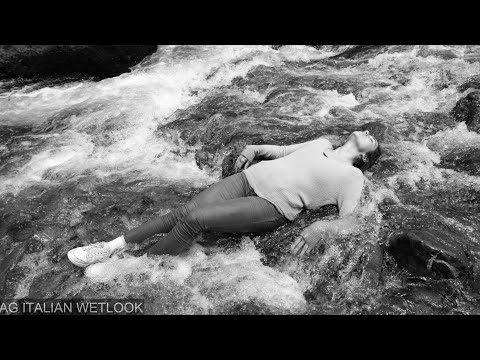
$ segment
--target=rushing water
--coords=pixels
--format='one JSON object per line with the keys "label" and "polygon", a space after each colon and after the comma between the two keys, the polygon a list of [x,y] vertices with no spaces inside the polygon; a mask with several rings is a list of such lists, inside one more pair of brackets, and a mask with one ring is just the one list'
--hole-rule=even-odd
{"label": "rushing water", "polygon": [[[275,49],[269,46],[159,46],[158,51],[126,74],[97,82],[85,80],[57,84],[39,83],[15,87],[5,85],[0,93],[0,157],[0,193],[3,217],[1,251],[5,255],[27,239],[37,239],[39,249],[26,252],[9,274],[4,295],[12,297],[144,297],[150,313],[338,313],[479,312],[478,299],[457,280],[427,284],[444,292],[463,292],[454,310],[424,305],[433,298],[412,297],[408,306],[382,300],[397,292],[403,300],[416,284],[406,284],[400,270],[386,272],[380,287],[373,289],[351,274],[362,244],[381,240],[382,216],[378,207],[385,199],[410,209],[421,209],[425,205],[407,201],[413,193],[423,198],[427,207],[463,189],[473,195],[480,191],[480,176],[438,166],[443,155],[480,149],[480,135],[467,129],[464,123],[441,121],[462,95],[456,87],[469,77],[480,73],[480,63],[466,59],[464,46],[437,47],[395,46],[357,61],[322,61],[351,47],[347,46],[325,46],[318,49],[302,46],[286,46]],[[64,253],[76,245],[111,239],[123,231],[188,200],[190,196],[219,179],[229,132],[247,133],[247,129],[280,135],[284,130],[332,129],[324,135],[339,146],[349,131],[371,121],[379,121],[389,126],[396,135],[383,145],[384,154],[379,165],[367,174],[366,194],[362,203],[362,225],[354,234],[334,240],[321,255],[305,260],[284,256],[273,264],[263,261],[263,255],[256,246],[258,239],[244,237],[232,246],[198,243],[184,256],[151,258],[138,254],[126,254],[107,263],[94,265],[89,276],[69,264]],[[443,219],[473,242],[479,245],[477,213],[460,218],[442,213]],[[211,166],[199,166],[194,153],[216,137],[220,140],[212,154]],[[308,292],[320,283],[325,284],[323,301],[311,301]],[[185,114],[199,121],[185,130]],[[334,84],[328,88],[319,86],[316,78]],[[464,206],[460,198],[453,207],[454,212]]]}

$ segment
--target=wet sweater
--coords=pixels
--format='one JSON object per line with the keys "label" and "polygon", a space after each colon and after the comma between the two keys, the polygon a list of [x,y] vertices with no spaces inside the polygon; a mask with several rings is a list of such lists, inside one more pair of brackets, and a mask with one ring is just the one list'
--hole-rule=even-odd
{"label": "wet sweater", "polygon": [[251,166],[244,170],[247,179],[257,195],[271,202],[287,219],[292,220],[304,209],[316,209],[327,204],[337,204],[340,216],[350,213],[355,207],[360,198],[364,182],[364,176],[360,169],[350,165],[339,162],[324,155],[324,151],[332,148],[332,144],[326,138],[321,138],[308,142],[287,146],[263,145],[250,145],[241,153],[251,162],[254,158],[271,160],[263,161]]}

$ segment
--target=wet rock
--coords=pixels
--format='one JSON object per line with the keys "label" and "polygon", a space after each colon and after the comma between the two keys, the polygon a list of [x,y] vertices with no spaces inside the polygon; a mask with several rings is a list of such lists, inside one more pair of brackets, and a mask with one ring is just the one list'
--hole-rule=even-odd
{"label": "wet rock", "polygon": [[0,79],[21,78],[42,78],[50,76],[62,76],[72,74],[77,74],[85,76],[93,76],[100,79],[116,76],[129,71],[129,68],[138,63],[147,56],[155,52],[157,45],[1,45],[0,50]]}
{"label": "wet rock", "polygon": [[399,267],[405,269],[414,275],[436,278],[460,278],[465,279],[470,277],[474,266],[480,259],[480,247],[474,239],[460,231],[464,228],[478,228],[478,212],[477,195],[472,195],[470,189],[465,189],[461,192],[450,189],[432,189],[428,188],[422,191],[418,190],[414,193],[407,191],[403,194],[399,191],[399,199],[403,204],[385,201],[379,204],[379,209],[382,214],[383,220],[379,235],[386,248],[387,254],[394,259]]}
{"label": "wet rock", "polygon": [[457,87],[457,89],[459,92],[463,92],[469,89],[473,89],[480,90],[480,75],[476,75],[469,78],[469,79]]}
{"label": "wet rock", "polygon": [[396,74],[388,78],[395,81],[403,86],[407,85],[410,80],[404,75],[402,74]]}
{"label": "wet rock", "polygon": [[451,232],[440,231],[435,228],[425,228],[421,229],[406,229],[395,232],[388,238],[388,251],[395,259],[400,267],[407,269],[411,274],[422,276],[428,276],[436,278],[456,278],[466,276],[471,270],[474,263],[468,254],[467,247],[463,239],[463,235],[450,231]]}
{"label": "wet rock", "polygon": [[389,45],[357,45],[335,56],[331,57],[331,59],[341,58],[346,59],[357,59],[372,58],[381,53],[388,51]]}
{"label": "wet rock", "polygon": [[469,63],[480,62],[480,47],[476,45],[466,45],[464,52],[464,55],[463,60],[469,62]]}
{"label": "wet rock", "polygon": [[364,247],[362,254],[359,260],[359,263],[361,267],[361,281],[365,286],[372,287],[376,287],[379,285],[382,272],[383,250],[379,243],[367,243]]}
{"label": "wet rock", "polygon": [[455,312],[459,304],[459,300],[463,300],[463,296],[458,289],[458,285],[452,280],[444,279],[438,280],[422,277],[409,277],[401,288],[393,288],[386,291],[378,300],[376,308],[370,313],[377,314],[451,314]]}
{"label": "wet rock", "polygon": [[3,298],[5,295],[5,283],[8,272],[22,259],[24,252],[25,248],[25,244],[23,243],[16,247],[1,261],[0,266],[0,298]]}
{"label": "wet rock", "polygon": [[23,253],[27,254],[39,252],[42,250],[43,250],[44,246],[40,238],[34,236],[25,242],[25,252]]}
{"label": "wet rock", "polygon": [[454,169],[455,171],[464,172],[470,175],[476,176],[480,176],[480,149],[474,149],[468,152],[455,152],[442,157],[440,164],[437,165],[440,167],[450,169]]}
{"label": "wet rock", "polygon": [[227,306],[223,309],[219,310],[218,314],[225,315],[231,314],[240,315],[270,315],[275,314],[268,306],[251,301],[252,302],[234,304]]}
{"label": "wet rock", "polygon": [[451,113],[452,117],[458,122],[465,122],[469,130],[472,131],[480,132],[480,91],[473,91],[466,96],[460,99],[452,110]]}
{"label": "wet rock", "polygon": [[445,60],[447,60],[457,58],[462,56],[461,52],[458,50],[451,48],[447,48],[434,46],[422,45],[419,49],[417,53],[417,56],[424,57],[432,56],[441,58]]}
{"label": "wet rock", "polygon": [[29,289],[28,297],[34,299],[51,299],[57,297],[73,285],[83,278],[83,269],[74,266],[66,261],[59,266],[53,266],[50,270],[35,277]]}

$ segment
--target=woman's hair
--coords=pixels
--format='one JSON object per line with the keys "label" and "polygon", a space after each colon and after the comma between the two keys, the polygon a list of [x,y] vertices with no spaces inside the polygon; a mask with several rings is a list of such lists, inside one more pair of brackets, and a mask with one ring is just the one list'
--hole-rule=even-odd
{"label": "woman's hair", "polygon": [[380,157],[381,153],[381,148],[379,144],[378,145],[376,149],[365,154],[367,157],[367,161],[364,162],[361,156],[358,159],[358,160],[353,163],[353,167],[354,166],[358,168],[363,172],[364,172],[370,168],[377,160]]}

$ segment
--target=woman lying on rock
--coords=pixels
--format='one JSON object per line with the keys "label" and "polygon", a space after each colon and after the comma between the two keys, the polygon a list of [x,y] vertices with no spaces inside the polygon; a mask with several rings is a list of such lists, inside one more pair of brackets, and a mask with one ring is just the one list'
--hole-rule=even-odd
{"label": "woman lying on rock", "polygon": [[[335,150],[327,139],[321,138],[303,143],[286,146],[264,145],[247,145],[235,163],[236,170],[244,170],[221,180],[198,194],[188,203],[173,210],[167,214],[151,220],[109,242],[101,242],[73,249],[68,252],[68,258],[73,264],[83,267],[106,260],[115,253],[128,248],[129,244],[140,243],[156,233],[168,233],[148,250],[149,255],[169,254],[174,255],[182,253],[190,247],[195,237],[203,230],[207,230],[224,233],[260,233],[274,230],[278,227],[293,220],[304,209],[316,209],[327,204],[338,204],[340,219],[329,221],[321,220],[314,223],[305,229],[292,245],[292,252],[301,256],[310,252],[320,240],[321,234],[327,231],[331,234],[347,229],[352,222],[348,220],[348,215],[353,213],[359,201],[364,183],[363,171],[371,167],[381,154],[380,147],[377,140],[366,131],[354,131],[344,145]],[[271,160],[250,165],[254,159]]]}

